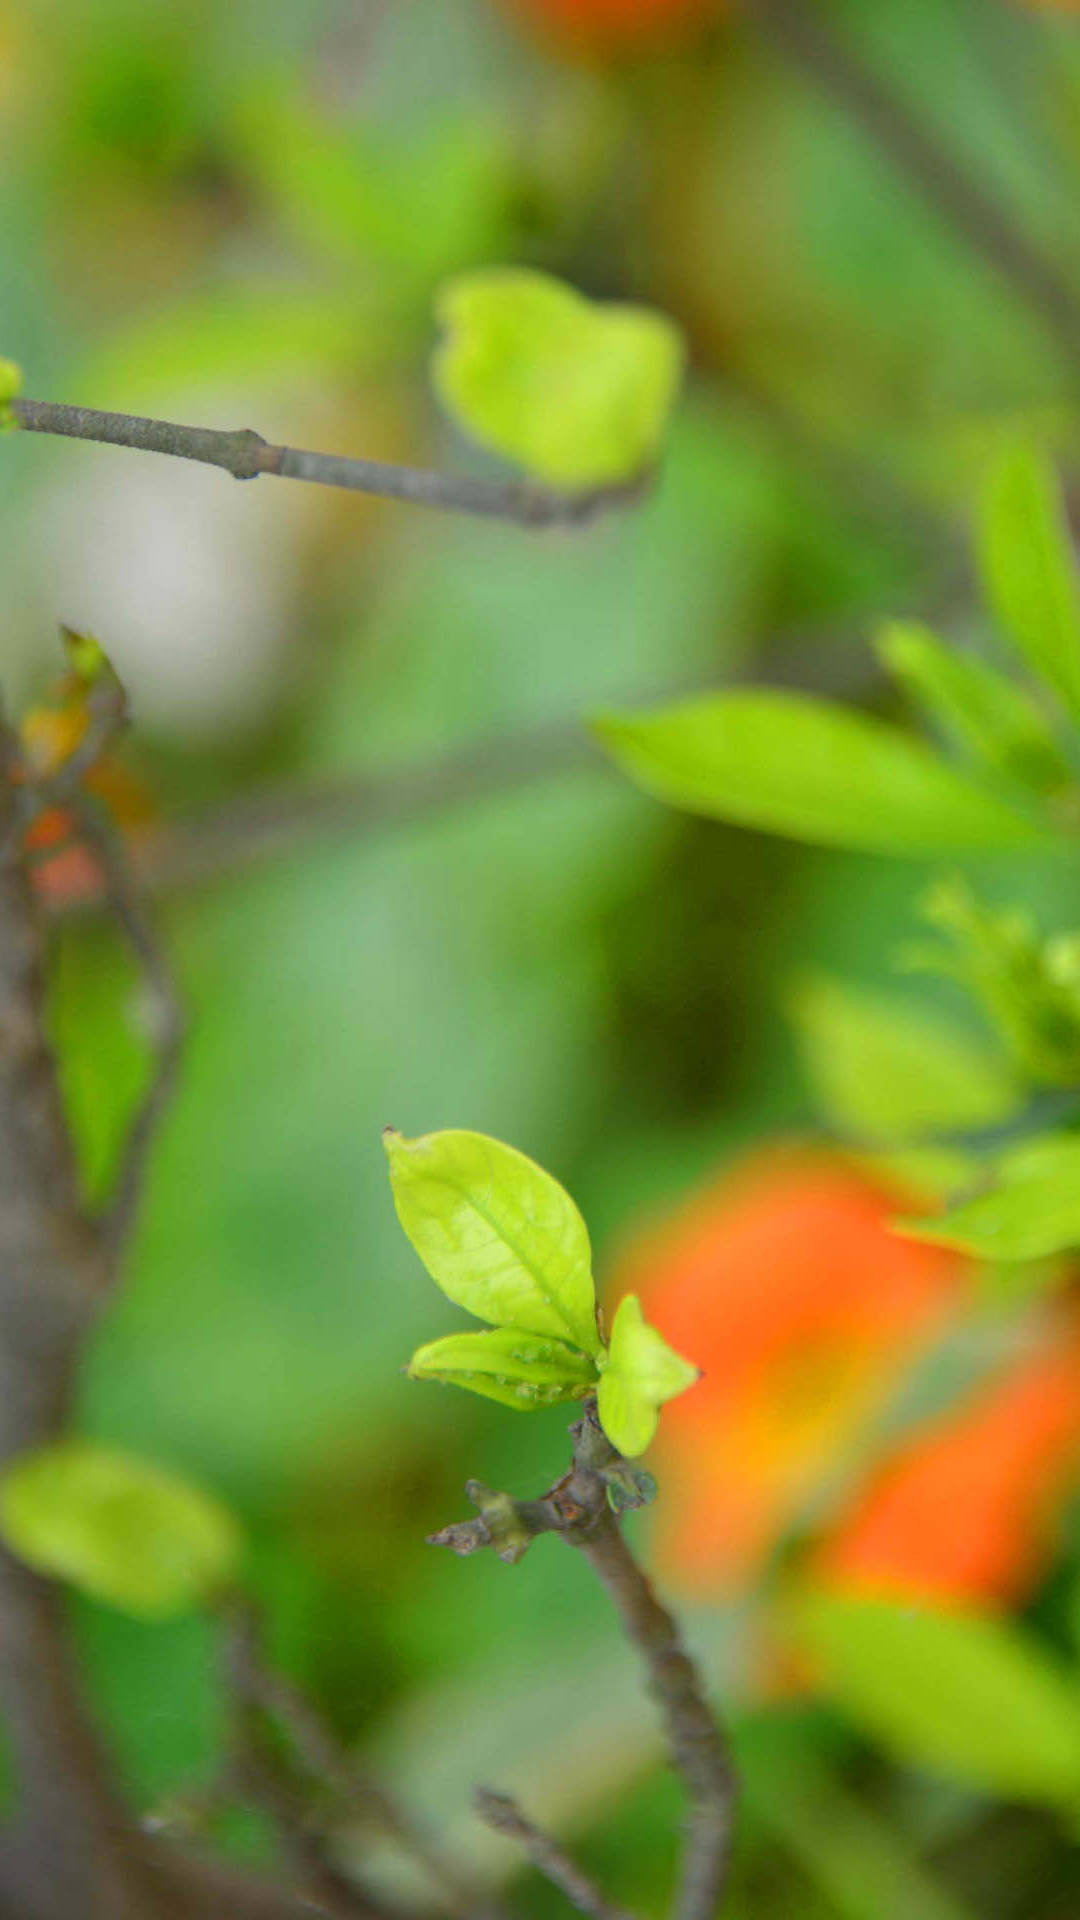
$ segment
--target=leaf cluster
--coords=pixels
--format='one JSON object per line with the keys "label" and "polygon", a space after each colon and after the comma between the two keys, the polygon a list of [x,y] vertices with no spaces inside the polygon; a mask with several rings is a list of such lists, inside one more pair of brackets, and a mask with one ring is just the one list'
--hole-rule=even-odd
{"label": "leaf cluster", "polygon": [[420,1347],[409,1364],[410,1376],[461,1386],[520,1411],[595,1396],[602,1428],[621,1455],[643,1454],[655,1434],[660,1406],[696,1382],[699,1370],[673,1351],[643,1316],[638,1298],[628,1294],[619,1305],[608,1340],[597,1304],[588,1231],[573,1200],[555,1179],[519,1151],[480,1133],[449,1129],[412,1140],[389,1128],[384,1136],[396,1208],[404,1230],[435,1282],[450,1300],[490,1324],[490,1331],[453,1334]]}

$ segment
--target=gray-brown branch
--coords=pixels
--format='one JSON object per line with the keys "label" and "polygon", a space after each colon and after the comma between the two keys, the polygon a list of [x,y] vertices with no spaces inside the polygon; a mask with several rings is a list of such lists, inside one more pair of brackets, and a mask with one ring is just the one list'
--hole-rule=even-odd
{"label": "gray-brown branch", "polygon": [[337,1814],[360,1828],[386,1836],[421,1869],[443,1908],[460,1916],[498,1920],[496,1909],[453,1861],[449,1860],[376,1778],[362,1770],[310,1698],[269,1661],[261,1619],[253,1602],[235,1595],[223,1607],[227,1689],[233,1700],[259,1713],[284,1732],[309,1781],[324,1799],[329,1795]]}
{"label": "gray-brown branch", "polygon": [[[684,1647],[676,1620],[661,1603],[627,1545],[615,1512],[643,1504],[656,1492],[648,1475],[614,1451],[600,1427],[592,1401],[572,1429],[574,1456],[572,1470],[541,1499],[521,1502],[474,1481],[466,1488],[478,1514],[471,1520],[454,1524],[431,1536],[431,1544],[447,1547],[462,1556],[490,1547],[507,1563],[519,1561],[537,1536],[552,1531],[585,1557],[613,1600],[624,1630],[646,1665],[650,1691],[663,1717],[671,1762],[686,1787],[691,1817],[673,1920],[712,1920],[723,1899],[729,1876],[737,1783],[729,1741],[706,1696],[701,1676]],[[533,1846],[529,1856],[565,1893],[567,1880],[545,1866],[543,1850]],[[559,1861],[577,1871],[557,1849]]]}
{"label": "gray-brown branch", "polygon": [[607,1900],[595,1884],[565,1852],[558,1842],[527,1819],[509,1796],[481,1788],[474,1793],[474,1809],[488,1827],[516,1844],[539,1872],[565,1895],[572,1906],[589,1920],[632,1920],[627,1912]]}
{"label": "gray-brown branch", "polygon": [[19,397],[10,407],[21,430],[173,456],[220,468],[241,481],[269,475],[353,491],[418,506],[501,519],[532,529],[582,526],[612,508],[626,505],[640,497],[649,480],[646,474],[627,482],[568,494],[524,482],[491,480],[483,477],[307,451],[269,443],[251,428],[231,431],[180,425],[171,422]]}
{"label": "gray-brown branch", "polygon": [[[302,1920],[303,1908],[294,1897],[188,1855],[141,1832],[116,1790],[101,1744],[84,1708],[58,1591],[0,1548],[0,1712],[10,1740],[17,1782],[14,1811],[0,1831],[0,1920],[221,1920]],[[67,1426],[77,1365],[100,1310],[107,1259],[100,1232],[83,1208],[73,1145],[61,1104],[55,1066],[45,1039],[42,972],[43,939],[19,847],[11,770],[14,742],[0,723],[0,1465],[59,1436]]]}

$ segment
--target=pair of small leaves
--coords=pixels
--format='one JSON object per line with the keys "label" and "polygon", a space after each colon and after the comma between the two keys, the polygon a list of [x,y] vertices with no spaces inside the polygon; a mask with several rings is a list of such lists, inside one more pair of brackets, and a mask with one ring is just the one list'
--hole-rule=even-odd
{"label": "pair of small leaves", "polygon": [[396,1208],[404,1230],[434,1280],[451,1301],[491,1324],[493,1331],[452,1335],[421,1347],[410,1362],[410,1375],[459,1385],[522,1411],[596,1394],[603,1429],[619,1452],[632,1457],[644,1451],[654,1435],[660,1405],[694,1383],[698,1371],[674,1352],[645,1320],[633,1295],[620,1302],[608,1346],[599,1327],[588,1232],[575,1203],[555,1179],[517,1150],[482,1134],[452,1129],[411,1140],[390,1129],[384,1135]]}
{"label": "pair of small leaves", "polygon": [[[1076,785],[1050,716],[1034,693],[987,662],[960,654],[920,627],[891,627],[879,646],[886,666],[916,697],[936,728],[963,756],[954,761],[892,724],[807,696],[768,690],[729,691],[644,713],[601,715],[594,729],[615,760],[644,790],[690,811],[817,844],[912,857],[1052,845],[1058,833],[1052,802]],[[1080,590],[1056,481],[1048,463],[1027,447],[1011,450],[994,473],[980,529],[986,593],[1007,638],[1051,705],[1080,723]]]}
{"label": "pair of small leaves", "polygon": [[17,1458],[0,1483],[0,1534],[10,1550],[38,1572],[66,1580],[85,1593],[142,1619],[157,1620],[180,1614],[220,1593],[233,1579],[243,1546],[238,1526],[219,1501],[177,1475],[127,1453],[87,1441],[71,1440],[41,1448]]}

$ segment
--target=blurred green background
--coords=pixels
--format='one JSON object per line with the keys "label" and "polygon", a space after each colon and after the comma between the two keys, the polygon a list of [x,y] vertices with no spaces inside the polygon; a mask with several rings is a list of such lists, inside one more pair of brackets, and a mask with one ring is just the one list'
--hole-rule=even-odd
{"label": "blurred green background", "polygon": [[[430,1553],[423,1535],[461,1512],[469,1474],[524,1493],[546,1483],[565,1457],[559,1410],[527,1420],[402,1379],[412,1345],[460,1322],[423,1275],[393,1216],[378,1132],[467,1125],[510,1140],[558,1173],[590,1219],[601,1262],[638,1221],[718,1167],[737,1145],[814,1123],[781,1006],[792,971],[819,964],[878,979],[910,928],[922,868],[820,853],[674,816],[578,748],[578,721],[595,708],[751,676],[879,700],[867,639],[884,614],[943,614],[960,634],[976,619],[964,549],[971,492],[1001,426],[1031,418],[1067,453],[1075,394],[1040,318],[761,32],[708,4],[575,36],[572,6],[508,0],[0,0],[0,316],[33,396],[261,432],[272,440],[439,466],[483,467],[437,414],[427,382],[433,290],[452,270],[490,261],[536,263],[598,296],[646,300],[686,327],[692,366],[659,485],[643,507],[574,535],[540,535],[104,449],[17,436],[0,459],[0,648],[7,697],[24,703],[55,669],[57,621],[97,633],[126,679],[137,722],[129,756],[164,823],[260,791],[391,772],[505,736],[506,789],[300,840],[289,854],[165,893],[161,919],[193,1018],[182,1086],[157,1153],[128,1284],[103,1326],[82,1388],[83,1427],[195,1474],[243,1516],[279,1659],[464,1853],[505,1875],[513,1859],[470,1819],[468,1784],[490,1779],[571,1828],[616,1896],[658,1912],[676,1849],[679,1812],[630,1663],[581,1567],[542,1546],[519,1571]],[[693,1612],[694,1643],[736,1702],[748,1791],[734,1913],[762,1920],[963,1920],[977,1914],[1064,1920],[1080,1899],[1067,1822],[891,1765],[825,1704],[760,1705],[739,1680],[751,1597]],[[1041,244],[1079,273],[1080,22],[997,0],[850,0],[824,10]],[[213,1773],[223,1734],[212,1634],[200,1620],[151,1629],[79,1602],[77,1620],[93,1690],[132,1795],[147,1810]],[[143,1068],[129,969],[110,930],[82,923],[57,935],[55,1018],[91,1181],[104,1180]],[[1058,926],[1077,921],[1080,883],[1027,862],[987,873],[990,892],[1033,899]],[[255,1825],[229,1827],[223,1842],[265,1856],[271,1842]],[[523,1876],[523,1911],[556,1913],[556,1898]],[[1060,1635],[1052,1596],[1032,1616]]]}

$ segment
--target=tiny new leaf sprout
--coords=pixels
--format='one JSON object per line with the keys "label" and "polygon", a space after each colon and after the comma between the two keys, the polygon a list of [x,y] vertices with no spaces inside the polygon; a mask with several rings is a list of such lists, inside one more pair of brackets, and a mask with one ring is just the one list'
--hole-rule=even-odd
{"label": "tiny new leaf sprout", "polygon": [[15,430],[18,424],[13,408],[13,403],[22,390],[22,370],[11,360],[0,358],[0,432]]}
{"label": "tiny new leaf sprout", "polygon": [[695,1383],[699,1370],[673,1351],[643,1317],[637,1299],[628,1295],[617,1310],[609,1346],[600,1332],[587,1227],[573,1201],[557,1181],[519,1151],[480,1133],[452,1129],[409,1140],[390,1127],[384,1135],[396,1208],[404,1230],[432,1277],[450,1300],[490,1323],[491,1331],[454,1334],[420,1347],[409,1364],[409,1376],[458,1385],[522,1411],[597,1395],[599,1419],[614,1448],[630,1458],[644,1452],[655,1434],[660,1406]]}
{"label": "tiny new leaf sprout", "polygon": [[461,275],[442,288],[437,310],[445,335],[432,363],[436,392],[454,419],[475,442],[516,462],[540,482],[568,491],[634,481],[656,458],[681,379],[685,349],[678,327],[662,314],[638,306],[597,304],[547,275],[529,269],[495,268]]}
{"label": "tiny new leaf sprout", "polygon": [[17,1457],[0,1482],[0,1536],[13,1553],[38,1572],[67,1581],[85,1593],[138,1618],[156,1620],[173,1617],[214,1598],[230,1584],[241,1554],[241,1532],[229,1512],[212,1496],[180,1476],[133,1455],[88,1441],[70,1440],[49,1445]]}
{"label": "tiny new leaf sprout", "polygon": [[1080,935],[1076,931],[1045,936],[1025,907],[990,908],[982,904],[962,877],[952,877],[936,884],[922,903],[923,917],[939,938],[924,939],[908,947],[905,957],[908,968],[934,973],[954,981],[978,1002],[1017,1070],[1035,1088],[1072,1088],[1080,1078]]}

